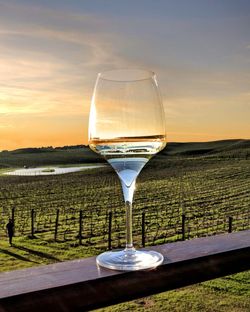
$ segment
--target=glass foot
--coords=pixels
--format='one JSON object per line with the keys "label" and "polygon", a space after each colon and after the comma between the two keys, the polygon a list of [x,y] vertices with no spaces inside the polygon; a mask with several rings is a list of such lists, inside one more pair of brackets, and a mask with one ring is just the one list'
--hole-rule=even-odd
{"label": "glass foot", "polygon": [[115,270],[126,271],[134,271],[143,269],[147,269],[154,268],[159,265],[163,262],[164,258],[160,253],[153,251],[126,250],[120,251],[111,251],[105,252],[97,256],[96,260],[97,264],[103,267]]}

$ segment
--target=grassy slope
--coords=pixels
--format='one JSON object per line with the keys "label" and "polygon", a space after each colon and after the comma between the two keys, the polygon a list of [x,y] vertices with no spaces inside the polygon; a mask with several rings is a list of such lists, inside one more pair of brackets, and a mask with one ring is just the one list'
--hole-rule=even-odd
{"label": "grassy slope", "polygon": [[163,154],[168,155],[205,155],[209,156],[214,155],[219,155],[222,153],[225,155],[229,155],[235,151],[239,155],[240,152],[243,151],[249,156],[250,150],[250,140],[243,140],[237,139],[239,140],[226,140],[206,142],[201,142],[179,143],[169,143],[166,148],[163,152]]}
{"label": "grassy slope", "polygon": [[[99,312],[111,312],[131,311],[140,312],[144,311],[157,312],[164,312],[168,311],[175,312],[187,312],[185,311],[194,312],[221,312],[225,311],[236,312],[248,312],[250,307],[249,291],[243,293],[240,289],[247,281],[247,277],[249,280],[249,274],[240,273],[230,277],[232,280],[241,279],[244,281],[238,289],[239,293],[235,293],[235,284],[232,292],[230,289],[226,291],[212,287],[214,282],[209,282],[180,289],[140,299],[99,310]],[[218,283],[225,284],[225,278],[214,281]]]}
{"label": "grassy slope", "polygon": [[99,158],[96,154],[87,148],[75,148],[77,149],[61,150],[56,150],[40,152],[38,150],[36,153],[32,152],[24,151],[2,152],[0,154],[0,168],[16,167],[31,166],[56,165],[61,164],[74,164],[89,163],[102,162],[103,160]]}

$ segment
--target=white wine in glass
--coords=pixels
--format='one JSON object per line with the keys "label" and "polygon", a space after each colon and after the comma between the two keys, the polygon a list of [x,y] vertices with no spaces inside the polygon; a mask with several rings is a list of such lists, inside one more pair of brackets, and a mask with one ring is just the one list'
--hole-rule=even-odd
{"label": "white wine in glass", "polygon": [[124,197],[126,212],[126,246],[124,250],[112,251],[104,252],[97,257],[97,264],[107,268],[118,270],[128,271],[153,268],[162,263],[164,257],[159,253],[154,251],[136,250],[133,245],[132,234],[132,205],[136,179],[138,175],[147,162],[157,153],[163,149],[166,144],[165,117],[155,74],[150,71],[135,69],[122,69],[103,72],[98,75],[92,98],[89,121],[89,145],[92,150],[104,157],[117,173],[121,182]]}

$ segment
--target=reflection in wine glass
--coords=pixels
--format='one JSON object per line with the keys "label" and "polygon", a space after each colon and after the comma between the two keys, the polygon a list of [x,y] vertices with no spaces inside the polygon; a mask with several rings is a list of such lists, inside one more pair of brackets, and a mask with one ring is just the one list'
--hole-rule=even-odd
{"label": "reflection in wine glass", "polygon": [[165,121],[164,113],[155,74],[153,72],[136,69],[123,69],[104,72],[98,75],[92,98],[89,121],[89,145],[92,150],[103,156],[116,172],[121,182],[124,198],[126,210],[126,246],[124,250],[120,251],[110,251],[100,254],[97,258],[97,263],[101,266],[118,270],[131,270],[146,269],[154,267],[162,263],[163,259],[162,255],[154,251],[134,250],[132,238],[132,205],[136,179],[138,175],[147,162],[157,153],[164,148],[166,144]]}

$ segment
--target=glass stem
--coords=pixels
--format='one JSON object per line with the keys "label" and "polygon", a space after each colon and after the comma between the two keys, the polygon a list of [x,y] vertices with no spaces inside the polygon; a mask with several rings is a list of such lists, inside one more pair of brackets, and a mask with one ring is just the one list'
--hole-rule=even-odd
{"label": "glass stem", "polygon": [[124,197],[126,212],[126,246],[125,251],[134,251],[132,233],[132,208],[133,196],[135,188],[135,179],[128,187],[121,179],[122,188]]}
{"label": "glass stem", "polygon": [[127,250],[134,249],[133,246],[132,229],[132,203],[128,201],[125,202],[126,212],[126,247],[125,249]]}

